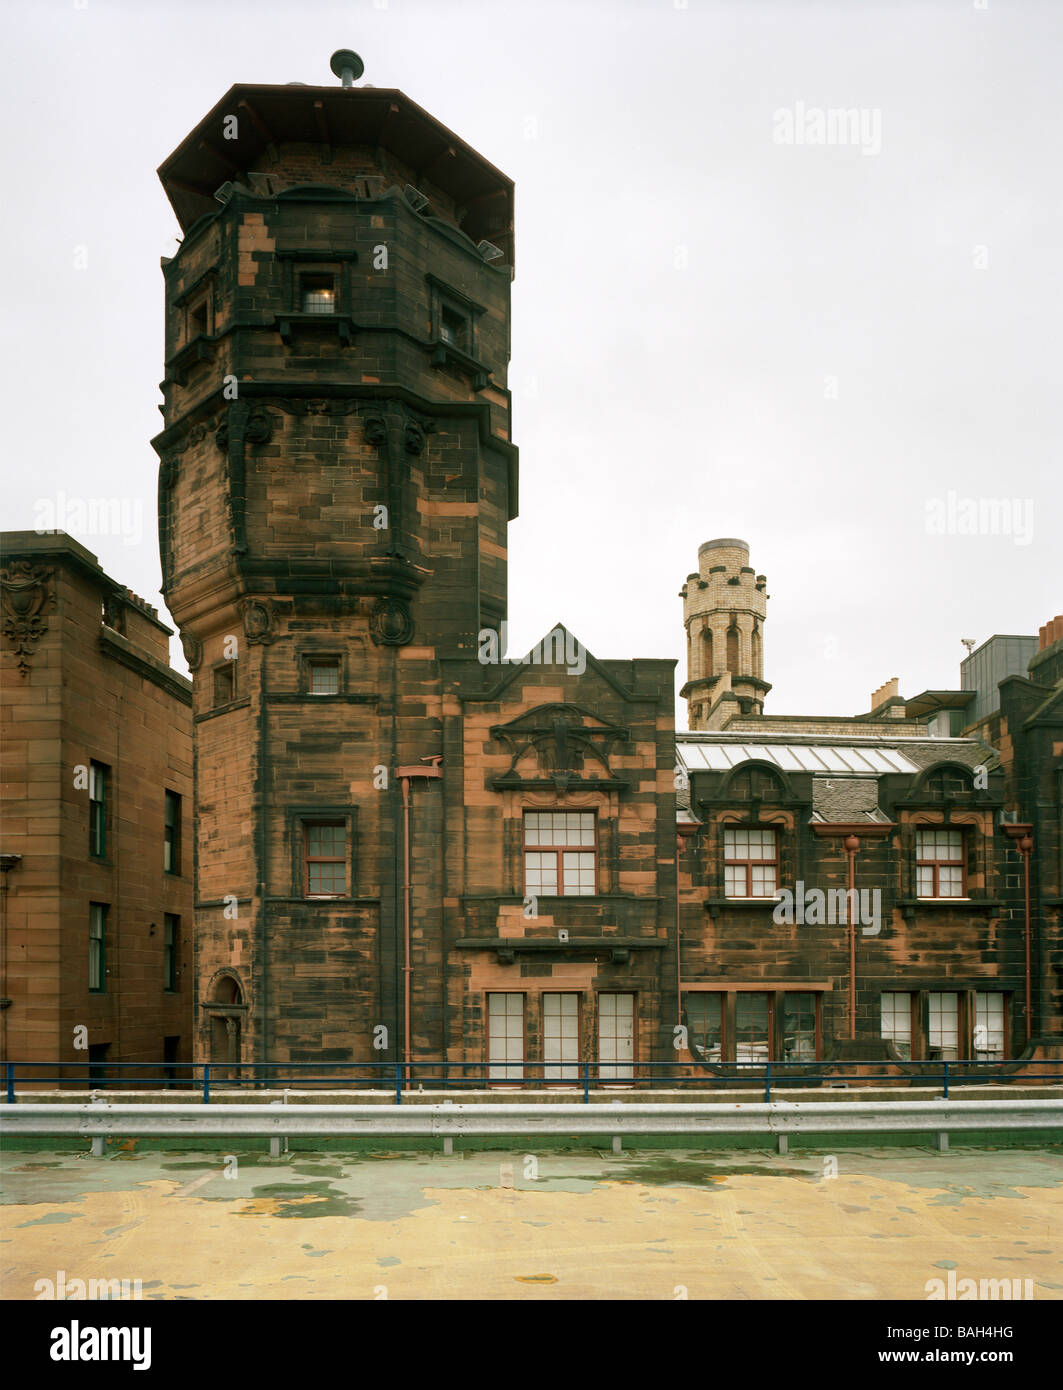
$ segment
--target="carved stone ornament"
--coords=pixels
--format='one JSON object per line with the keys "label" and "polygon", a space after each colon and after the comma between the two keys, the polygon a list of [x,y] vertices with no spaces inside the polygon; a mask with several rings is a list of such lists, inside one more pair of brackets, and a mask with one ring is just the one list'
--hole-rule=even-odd
{"label": "carved stone ornament", "polygon": [[160,464],[159,479],[161,487],[166,490],[172,490],[177,481],[179,468],[179,458],[175,455],[167,455]]}
{"label": "carved stone ornament", "polygon": [[271,604],[267,601],[255,599],[244,599],[240,605],[245,635],[250,643],[260,642],[266,644],[272,643],[277,637],[275,614]]}
{"label": "carved stone ornament", "polygon": [[29,672],[29,659],[35,647],[47,629],[47,622],[43,615],[46,608],[55,606],[56,600],[54,592],[47,583],[53,572],[51,569],[35,565],[29,560],[15,560],[0,571],[0,599],[2,603],[2,633],[13,645],[20,673],[24,678]]}
{"label": "carved stone ornament", "polygon": [[363,424],[364,440],[370,445],[378,447],[384,444],[387,439],[387,422],[381,414],[369,414],[364,417]]}
{"label": "carved stone ornament", "polygon": [[[260,408],[252,408],[248,414],[244,428],[244,440],[248,443],[258,445],[268,443],[272,437],[273,425],[268,412]],[[220,423],[215,433],[215,442],[222,451],[228,448],[230,437],[230,417],[228,414]]]}
{"label": "carved stone ornament", "polygon": [[389,596],[379,598],[374,605],[370,615],[370,635],[375,645],[407,645],[413,636],[413,624],[408,604],[404,599]]}
{"label": "carved stone ornament", "polygon": [[214,427],[216,422],[213,417],[194,424],[189,430],[185,438],[183,447],[195,446],[202,442]]}
{"label": "carved stone ornament", "polygon": [[189,632],[181,632],[180,639],[184,656],[190,670],[194,672],[201,665],[203,654],[203,644]]}

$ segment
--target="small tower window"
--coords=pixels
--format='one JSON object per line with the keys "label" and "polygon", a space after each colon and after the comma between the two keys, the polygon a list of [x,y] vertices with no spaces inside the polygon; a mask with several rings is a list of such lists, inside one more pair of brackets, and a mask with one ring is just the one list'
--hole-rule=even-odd
{"label": "small tower window", "polygon": [[235,662],[230,660],[213,670],[213,685],[214,705],[218,706],[226,704],[236,699],[236,677]]}
{"label": "small tower window", "polygon": [[329,657],[327,658],[313,658],[307,662],[308,682],[308,690],[311,695],[334,695],[339,693],[340,685],[340,664],[338,658]]}
{"label": "small tower window", "polygon": [[440,313],[439,339],[445,344],[460,349],[464,349],[466,336],[466,318],[448,307],[442,306]]}
{"label": "small tower window", "polygon": [[731,626],[726,632],[726,664],[728,672],[735,677],[740,674],[739,655],[739,632],[736,626]]}
{"label": "small tower window", "polygon": [[208,336],[210,331],[209,314],[209,297],[205,295],[189,306],[187,313],[187,332],[189,341],[199,336]]}
{"label": "small tower window", "polygon": [[313,273],[300,276],[300,305],[302,312],[314,314],[333,314],[336,310],[335,278],[332,274]]}

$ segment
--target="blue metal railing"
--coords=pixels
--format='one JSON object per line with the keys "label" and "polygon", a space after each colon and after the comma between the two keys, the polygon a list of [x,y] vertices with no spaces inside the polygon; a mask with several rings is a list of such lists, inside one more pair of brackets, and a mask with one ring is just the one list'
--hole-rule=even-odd
{"label": "blue metal railing", "polygon": [[[75,1062],[4,1062],[7,1103],[16,1104],[16,1084],[45,1083],[99,1089],[138,1085],[200,1090],[204,1104],[210,1104],[212,1088],[249,1086],[258,1088],[330,1086],[335,1089],[389,1089],[399,1105],[412,1086],[422,1089],[477,1089],[578,1088],[589,1105],[591,1087],[630,1089],[732,1089],[763,1085],[763,1099],[770,1103],[773,1087],[812,1087],[829,1083],[864,1084],[879,1082],[932,1085],[940,1082],[945,1100],[955,1086],[1063,1081],[1062,1063],[1051,1059],[921,1061],[808,1061],[581,1063],[531,1062],[508,1064],[450,1062],[434,1059],[414,1062],[344,1063],[105,1063],[97,1067]],[[519,1067],[520,1076],[491,1075],[501,1070],[512,1073]],[[81,1077],[64,1074],[76,1069],[89,1073]]]}

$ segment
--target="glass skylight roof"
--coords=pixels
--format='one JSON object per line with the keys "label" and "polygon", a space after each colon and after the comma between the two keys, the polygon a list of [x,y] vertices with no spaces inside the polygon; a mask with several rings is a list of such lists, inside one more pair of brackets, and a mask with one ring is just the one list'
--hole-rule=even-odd
{"label": "glass skylight roof", "polygon": [[842,775],[864,776],[895,772],[916,773],[921,769],[896,748],[835,744],[772,744],[684,741],[676,745],[689,770],[701,768],[726,771],[750,759],[768,760],[788,772],[806,771]]}

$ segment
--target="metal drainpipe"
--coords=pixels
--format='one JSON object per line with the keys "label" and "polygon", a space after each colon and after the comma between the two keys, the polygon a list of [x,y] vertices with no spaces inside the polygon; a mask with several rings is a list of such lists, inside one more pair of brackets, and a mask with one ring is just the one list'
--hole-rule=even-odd
{"label": "metal drainpipe", "polygon": [[1026,1041],[1028,1046],[1033,1036],[1032,1023],[1032,984],[1031,961],[1031,910],[1030,881],[1031,861],[1034,841],[1028,833],[1019,842],[1018,847],[1023,856],[1024,864],[1024,930],[1025,976]]}
{"label": "metal drainpipe", "polygon": [[410,814],[410,783],[413,778],[442,778],[442,755],[433,755],[423,761],[430,763],[429,767],[400,766],[396,773],[402,785],[403,819],[403,902],[404,924],[404,1009],[403,1034],[404,1090],[410,1083],[411,1050],[410,1045],[412,957],[411,952]]}
{"label": "metal drainpipe", "polygon": [[8,872],[18,866],[22,859],[21,854],[0,854],[0,1055],[5,1062],[10,1061],[8,1045],[7,1012],[13,1001],[8,997],[8,970],[7,966],[8,950]]}
{"label": "metal drainpipe", "polygon": [[847,911],[850,967],[849,992],[849,1039],[854,1040],[856,1036],[856,953],[855,930],[855,858],[860,845],[859,838],[855,835],[848,835],[843,843],[848,861],[848,880]]}

